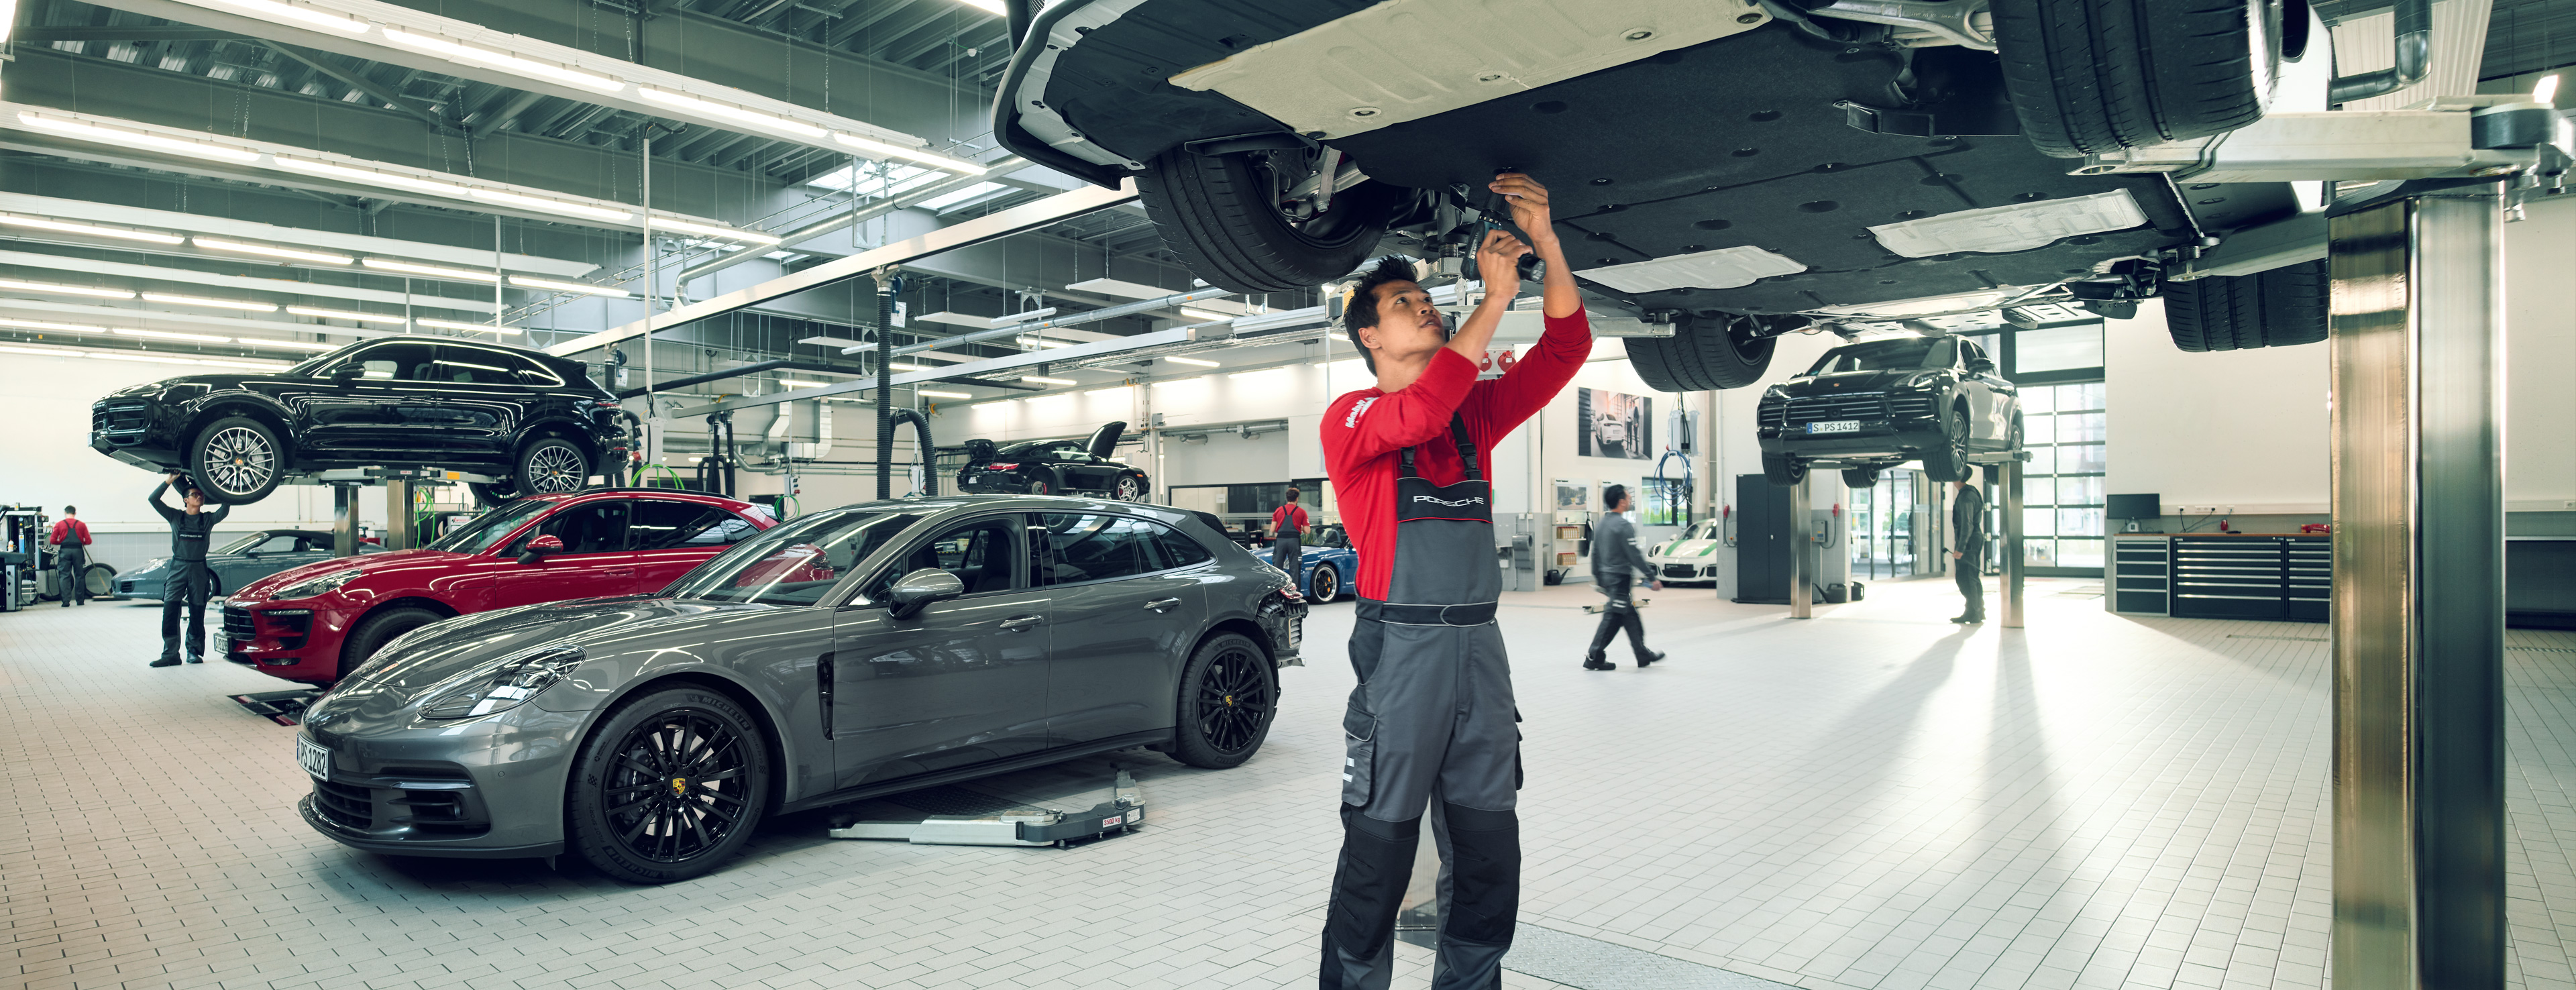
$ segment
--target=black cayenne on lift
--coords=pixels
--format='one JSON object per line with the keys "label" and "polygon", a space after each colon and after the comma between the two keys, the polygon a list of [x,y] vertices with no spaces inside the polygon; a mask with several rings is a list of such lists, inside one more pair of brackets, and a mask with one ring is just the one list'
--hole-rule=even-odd
{"label": "black cayenne on lift", "polygon": [[1962,338],[1905,336],[1865,340],[1830,350],[1805,372],[1767,390],[1757,408],[1757,433],[1766,479],[1784,487],[1801,481],[1814,461],[1841,463],[1845,482],[1856,489],[1874,484],[1881,471],[1910,460],[1921,460],[1926,474],[1938,482],[1965,480],[1976,454],[2015,450],[2022,446],[2022,419],[2016,387],[1997,373],[1996,365],[1977,343]]}
{"label": "black cayenne on lift", "polygon": [[988,440],[976,439],[965,442],[969,463],[958,471],[956,482],[961,492],[1000,494],[1095,494],[1123,501],[1142,501],[1151,487],[1148,473],[1111,457],[1128,424],[1122,420],[1106,423],[1085,440],[1062,439],[1025,441],[998,447]]}
{"label": "black cayenne on lift", "polygon": [[402,337],[367,341],[322,354],[280,372],[182,376],[123,389],[93,404],[92,447],[105,455],[158,472],[183,472],[216,503],[256,503],[290,475],[367,466],[432,466],[495,478],[472,486],[487,504],[523,495],[581,490],[623,442],[614,396],[590,379],[581,363],[522,348],[444,338]]}
{"label": "black cayenne on lift", "polygon": [[2084,155],[2226,133],[2271,112],[2327,110],[2330,39],[2305,0],[2173,4],[2040,0],[1544,0],[1498,7],[1448,0],[1276,0],[1255,4],[1170,0],[1005,1],[1018,46],[997,99],[995,133],[1016,154],[1106,186],[1133,179],[1164,241],[1207,283],[1245,293],[1302,289],[1343,277],[1374,253],[1430,256],[1455,275],[1477,235],[1495,171],[1518,168],[1549,184],[1557,226],[1592,309],[1671,326],[1670,337],[1629,336],[1628,356],[1649,385],[1671,392],[1744,386],[1763,375],[1777,334],[1821,325],[1838,331],[2026,304],[2065,303],[2125,317],[2140,299],[2163,295],[2184,350],[2217,350],[2322,340],[2324,269],[2315,263],[2252,275],[2167,282],[2164,273],[2220,239],[2319,209],[2318,190],[2282,183],[2177,186],[2162,175],[2070,175]]}

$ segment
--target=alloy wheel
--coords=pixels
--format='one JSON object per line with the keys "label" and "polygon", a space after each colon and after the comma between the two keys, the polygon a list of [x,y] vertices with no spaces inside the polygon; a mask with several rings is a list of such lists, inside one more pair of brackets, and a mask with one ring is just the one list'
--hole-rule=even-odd
{"label": "alloy wheel", "polygon": [[1205,743],[1223,754],[1240,753],[1254,744],[1269,714],[1270,705],[1265,678],[1258,664],[1267,661],[1247,650],[1233,649],[1220,654],[1207,668],[1198,690],[1199,728]]}
{"label": "alloy wheel", "polygon": [[267,439],[254,430],[237,426],[221,430],[206,442],[204,461],[204,482],[229,495],[240,495],[260,490],[275,472],[276,452]]}
{"label": "alloy wheel", "polygon": [[587,466],[578,452],[563,446],[549,446],[536,452],[529,458],[527,478],[519,479],[524,490],[543,493],[564,493],[578,490],[587,478],[582,473]]}
{"label": "alloy wheel", "polygon": [[1142,498],[1141,483],[1133,477],[1122,477],[1116,483],[1113,497],[1117,500],[1126,501],[1138,501]]}
{"label": "alloy wheel", "polygon": [[679,863],[718,847],[748,818],[750,743],[711,712],[686,708],[667,711],[629,731],[612,756],[601,800],[613,840],[634,856],[658,863]]}

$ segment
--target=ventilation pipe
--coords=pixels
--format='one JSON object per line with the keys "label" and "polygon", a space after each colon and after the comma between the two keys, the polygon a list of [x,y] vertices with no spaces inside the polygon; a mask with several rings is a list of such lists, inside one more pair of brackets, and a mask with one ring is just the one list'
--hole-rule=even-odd
{"label": "ventilation pipe", "polygon": [[876,336],[873,349],[872,373],[875,379],[876,432],[875,437],[876,500],[891,499],[891,446],[893,434],[891,370],[888,351],[893,329],[892,320],[895,294],[902,289],[902,281],[889,266],[877,270],[874,275],[877,292]]}
{"label": "ventilation pipe", "polygon": [[[892,422],[908,422],[914,427],[922,477],[921,492],[924,496],[934,497],[939,494],[939,483],[934,461],[935,449],[928,417],[918,410],[909,407],[893,410]],[[885,471],[890,459],[880,457],[880,472]]]}
{"label": "ventilation pipe", "polygon": [[2396,0],[2394,12],[2394,67],[2333,78],[2328,101],[2332,103],[2345,103],[2387,94],[2422,82],[2429,70],[2431,39],[2431,0]]}

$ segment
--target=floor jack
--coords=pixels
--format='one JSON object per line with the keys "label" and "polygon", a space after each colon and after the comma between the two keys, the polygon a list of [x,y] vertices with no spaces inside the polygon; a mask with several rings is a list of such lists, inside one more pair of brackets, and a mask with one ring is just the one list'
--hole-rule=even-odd
{"label": "floor jack", "polygon": [[1129,770],[1117,771],[1112,799],[1080,812],[1026,804],[981,815],[935,815],[916,821],[856,821],[829,829],[828,836],[838,839],[896,840],[925,845],[1034,846],[1066,847],[1076,842],[1125,834],[1140,824],[1146,811],[1140,790]]}

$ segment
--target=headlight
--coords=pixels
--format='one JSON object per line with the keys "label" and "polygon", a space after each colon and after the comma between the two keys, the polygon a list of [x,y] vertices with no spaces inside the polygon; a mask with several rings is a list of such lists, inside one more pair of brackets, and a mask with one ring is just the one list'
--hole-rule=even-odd
{"label": "headlight", "polygon": [[453,719],[486,715],[510,709],[531,698],[578,666],[586,658],[582,648],[575,646],[554,646],[521,655],[457,679],[458,685],[442,690],[422,705],[421,716],[431,719]]}
{"label": "headlight", "polygon": [[1916,389],[1928,387],[1939,381],[1943,376],[1943,372],[1936,370],[1918,372],[1904,379],[1900,384],[1901,388]]}
{"label": "headlight", "polygon": [[271,601],[298,599],[332,592],[364,574],[365,570],[352,568],[319,576],[302,581],[279,590],[270,596]]}

